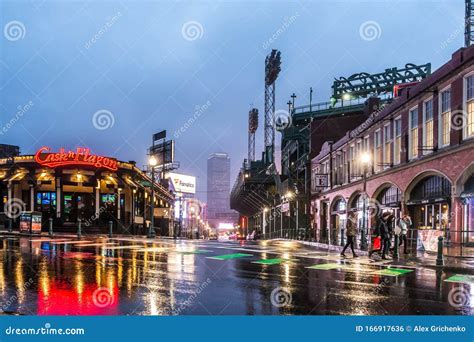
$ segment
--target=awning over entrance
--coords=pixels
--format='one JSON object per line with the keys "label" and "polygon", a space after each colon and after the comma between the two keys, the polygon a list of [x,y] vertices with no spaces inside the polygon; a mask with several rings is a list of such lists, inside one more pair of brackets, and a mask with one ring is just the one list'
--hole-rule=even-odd
{"label": "awning over entrance", "polygon": [[26,171],[19,171],[5,178],[3,181],[6,182],[20,181],[23,180],[27,173]]}

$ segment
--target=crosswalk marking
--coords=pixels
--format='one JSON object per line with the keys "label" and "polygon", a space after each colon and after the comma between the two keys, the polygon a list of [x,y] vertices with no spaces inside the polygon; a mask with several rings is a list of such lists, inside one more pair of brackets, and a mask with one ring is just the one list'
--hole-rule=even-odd
{"label": "crosswalk marking", "polygon": [[374,275],[389,276],[396,276],[403,275],[407,273],[413,272],[413,270],[405,269],[391,268],[388,268],[380,270],[370,273]]}
{"label": "crosswalk marking", "polygon": [[272,259],[263,259],[256,261],[252,261],[252,263],[259,264],[267,265],[271,265],[280,264],[284,262],[295,261],[291,259],[281,258],[274,258]]}
{"label": "crosswalk marking", "polygon": [[208,259],[223,260],[233,259],[245,257],[250,257],[254,255],[250,254],[240,253],[235,253],[233,254],[227,254],[218,256],[208,257],[207,257]]}
{"label": "crosswalk marking", "polygon": [[446,282],[460,283],[469,284],[474,284],[474,275],[467,275],[457,274],[455,275],[450,277],[444,280]]}

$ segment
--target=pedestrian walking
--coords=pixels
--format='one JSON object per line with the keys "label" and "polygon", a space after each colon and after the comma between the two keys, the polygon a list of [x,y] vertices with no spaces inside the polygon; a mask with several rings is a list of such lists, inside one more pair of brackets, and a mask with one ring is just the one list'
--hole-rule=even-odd
{"label": "pedestrian walking", "polygon": [[381,216],[377,215],[374,219],[372,225],[374,228],[372,235],[372,248],[369,252],[368,257],[369,255],[369,259],[375,253],[381,253],[382,251],[382,246],[380,234],[381,226],[382,222]]}
{"label": "pedestrian walking", "polygon": [[354,244],[357,231],[356,218],[356,213],[352,212],[348,214],[348,218],[346,222],[346,233],[347,241],[341,253],[341,257],[345,257],[345,253],[346,249],[350,246],[354,258],[358,257],[355,252],[354,249]]}
{"label": "pedestrian walking", "polygon": [[404,254],[408,254],[407,246],[407,235],[408,231],[412,225],[412,222],[410,217],[408,213],[404,212],[403,216],[399,220],[398,225],[400,229],[400,234],[399,245],[400,247],[403,243],[404,249]]}
{"label": "pedestrian walking", "polygon": [[379,232],[382,242],[382,259],[387,259],[387,255],[390,249],[390,241],[391,237],[389,225],[390,223],[388,218],[392,215],[389,213],[384,213],[380,222]]}

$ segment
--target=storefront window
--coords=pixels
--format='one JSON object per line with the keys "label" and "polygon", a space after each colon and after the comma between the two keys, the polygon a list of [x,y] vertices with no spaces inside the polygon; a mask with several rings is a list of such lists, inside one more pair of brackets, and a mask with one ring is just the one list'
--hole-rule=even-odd
{"label": "storefront window", "polygon": [[54,192],[37,192],[36,197],[35,209],[36,211],[47,212],[52,212],[56,210],[56,206],[57,202],[56,197],[56,193]]}
{"label": "storefront window", "polygon": [[451,194],[451,183],[446,178],[439,176],[431,176],[422,180],[412,191],[408,204],[413,216],[413,223],[416,229],[422,229],[420,230],[430,229],[443,230],[447,229],[449,225]]}

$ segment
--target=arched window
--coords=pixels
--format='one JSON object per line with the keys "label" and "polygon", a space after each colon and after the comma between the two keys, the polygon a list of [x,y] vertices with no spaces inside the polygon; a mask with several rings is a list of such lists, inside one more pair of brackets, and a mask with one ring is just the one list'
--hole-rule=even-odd
{"label": "arched window", "polygon": [[401,201],[401,193],[400,189],[396,186],[391,186],[383,190],[377,198],[378,201],[381,205],[385,206],[389,206],[398,205]]}
{"label": "arched window", "polygon": [[414,188],[411,193],[410,200],[430,200],[440,198],[451,197],[451,184],[449,180],[444,177],[440,176],[429,176],[418,183]]}

